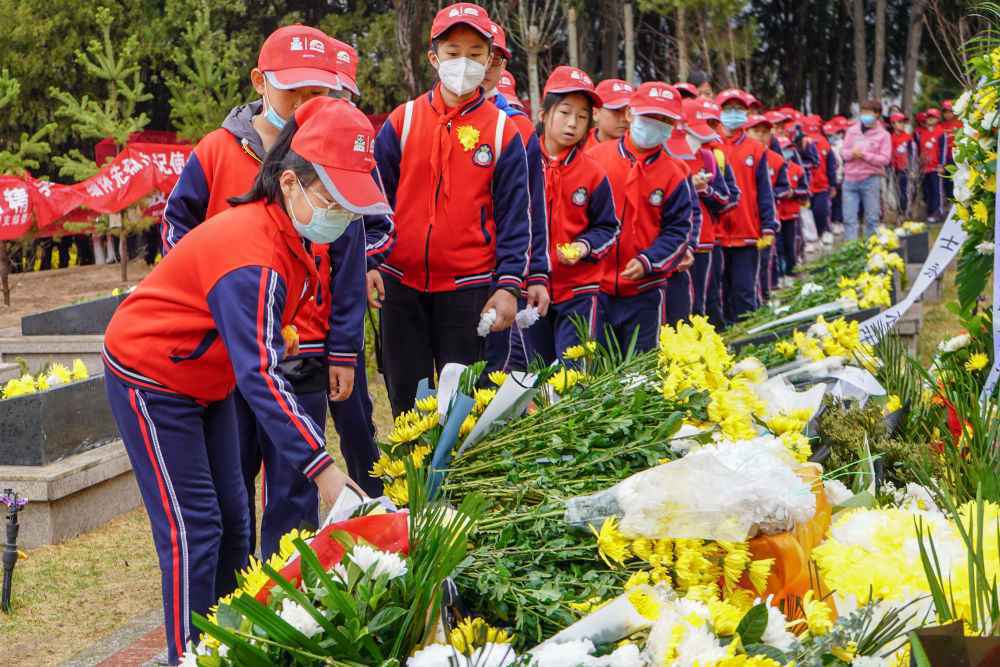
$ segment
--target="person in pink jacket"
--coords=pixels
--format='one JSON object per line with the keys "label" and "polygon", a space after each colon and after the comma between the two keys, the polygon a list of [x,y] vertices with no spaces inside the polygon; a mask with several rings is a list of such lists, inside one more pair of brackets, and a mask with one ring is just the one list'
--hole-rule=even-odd
{"label": "person in pink jacket", "polygon": [[857,239],[859,232],[859,207],[864,206],[865,236],[873,233],[879,221],[881,212],[881,186],[886,167],[890,164],[892,151],[890,135],[880,122],[881,104],[878,100],[870,99],[861,105],[858,120],[848,127],[841,150],[844,163],[844,182],[842,187],[844,231],[846,240]]}

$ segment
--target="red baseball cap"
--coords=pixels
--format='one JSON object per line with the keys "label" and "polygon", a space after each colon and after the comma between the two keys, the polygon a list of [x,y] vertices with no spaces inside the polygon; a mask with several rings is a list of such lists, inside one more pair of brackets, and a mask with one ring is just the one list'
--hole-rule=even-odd
{"label": "red baseball cap", "polygon": [[800,112],[793,107],[789,105],[785,105],[776,110],[785,115],[787,120],[791,120],[795,121],[800,119],[802,115]]}
{"label": "red baseball cap", "polygon": [[923,123],[926,119],[927,115],[925,112],[921,111],[922,112],[917,112],[915,115],[915,119],[918,124],[919,124]]}
{"label": "red baseball cap", "polygon": [[748,92],[744,92],[748,107],[755,110],[763,110],[764,106],[757,98]]}
{"label": "red baseball cap", "polygon": [[747,94],[738,89],[725,89],[716,96],[715,103],[721,108],[727,103],[735,100],[748,108],[750,105]]}
{"label": "red baseball cap", "polygon": [[326,97],[316,97],[297,108],[294,115],[298,128],[291,142],[291,150],[310,162],[327,190],[341,206],[357,214],[380,215],[393,212],[380,186],[373,175],[376,165],[373,153],[375,133],[371,124],[363,113],[348,101]]}
{"label": "red baseball cap", "polygon": [[462,24],[472,28],[489,41],[493,40],[492,22],[489,17],[487,10],[475,3],[459,2],[445,7],[436,13],[431,28],[431,40],[436,39],[455,26]]}
{"label": "red baseball cap", "polygon": [[596,91],[592,79],[582,70],[575,67],[562,65],[554,69],[545,84],[543,91],[543,96],[553,93],[569,93],[576,92],[581,93],[590,98],[596,109],[602,106],[602,98]]}
{"label": "red baseball cap", "polygon": [[512,58],[512,53],[507,45],[506,34],[504,29],[498,24],[491,20],[490,23],[490,28],[492,36],[494,49],[498,51],[508,60]]}
{"label": "red baseball cap", "polygon": [[935,108],[931,108],[926,111],[926,117],[934,117],[940,120],[941,116],[941,113],[939,109]]}
{"label": "red baseball cap", "polygon": [[312,86],[324,87],[336,90],[340,88],[334,40],[319,29],[297,24],[280,28],[269,35],[262,46],[258,58],[258,68],[264,72],[269,83],[276,88],[284,90]]}
{"label": "red baseball cap", "polygon": [[748,117],[747,122],[743,125],[743,129],[749,129],[761,125],[773,126],[764,114],[753,114]]}
{"label": "red baseball cap", "polygon": [[942,101],[942,109],[946,111],[953,111],[953,102],[950,98]]}
{"label": "red baseball cap", "polygon": [[524,106],[517,94],[516,89],[516,79],[509,71],[505,70],[501,74],[497,86],[497,91],[505,97],[509,103],[518,106]]}
{"label": "red baseball cap", "polygon": [[356,95],[361,95],[356,83],[357,75],[358,56],[355,48],[349,44],[333,38],[331,40],[335,47],[335,56],[338,76],[343,87]]}
{"label": "red baseball cap", "polygon": [[786,114],[779,110],[773,110],[765,113],[764,115],[772,125],[777,125],[792,119]]}
{"label": "red baseball cap", "polygon": [[695,98],[699,96],[698,90],[693,84],[686,82],[677,82],[672,85],[681,93],[681,95],[686,98]]}
{"label": "red baseball cap", "polygon": [[804,128],[806,132],[816,133],[821,131],[823,120],[819,115],[811,114],[803,117],[802,119]]}
{"label": "red baseball cap", "polygon": [[906,121],[906,116],[901,113],[894,113],[890,115],[889,121],[891,122]]}
{"label": "red baseball cap", "polygon": [[824,124],[822,128],[824,135],[830,135],[835,134],[843,129],[839,124],[831,121]]}
{"label": "red baseball cap", "polygon": [[604,108],[616,110],[626,107],[636,90],[635,86],[621,79],[607,79],[600,82],[596,87],[596,93],[601,97]]}
{"label": "red baseball cap", "polygon": [[633,114],[642,115],[662,115],[674,120],[683,120],[683,115],[681,97],[679,91],[671,85],[658,81],[643,82],[633,95],[628,104]]}
{"label": "red baseball cap", "polygon": [[709,120],[719,121],[720,111],[718,105],[711,101],[703,98],[682,99],[682,108],[687,132],[704,141],[719,137],[716,132],[708,123]]}

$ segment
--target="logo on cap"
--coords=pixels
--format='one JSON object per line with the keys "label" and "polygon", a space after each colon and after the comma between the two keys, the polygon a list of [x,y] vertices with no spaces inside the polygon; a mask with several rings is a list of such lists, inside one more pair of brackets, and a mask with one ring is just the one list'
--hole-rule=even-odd
{"label": "logo on cap", "polygon": [[649,92],[649,96],[654,98],[658,97],[666,99],[673,99],[673,94],[667,89],[651,88]]}
{"label": "logo on cap", "polygon": [[493,161],[493,153],[491,147],[487,144],[483,144],[478,147],[473,155],[473,162],[477,165],[483,167],[489,166]]}
{"label": "logo on cap", "polygon": [[512,79],[505,75],[500,78],[500,84],[506,86],[512,86],[514,85]]}
{"label": "logo on cap", "polygon": [[320,39],[310,39],[307,41],[301,36],[291,37],[289,51],[303,51],[307,50],[322,54],[325,54],[325,45]]}
{"label": "logo on cap", "polygon": [[463,15],[474,16],[478,17],[480,15],[478,10],[473,7],[465,7],[463,8],[453,8],[449,13],[449,18],[452,18]]}
{"label": "logo on cap", "polygon": [[663,203],[664,197],[664,191],[661,189],[655,189],[649,196],[649,203],[654,206],[659,206]]}
{"label": "logo on cap", "polygon": [[340,50],[337,54],[337,60],[344,63],[350,63],[351,61],[350,55],[348,51],[344,50]]}
{"label": "logo on cap", "polygon": [[368,136],[364,134],[357,134],[355,140],[353,148],[354,152],[371,153],[373,152],[374,142],[373,136],[370,140]]}
{"label": "logo on cap", "polygon": [[580,208],[586,204],[588,196],[588,192],[586,188],[580,187],[572,194],[571,199],[572,203]]}

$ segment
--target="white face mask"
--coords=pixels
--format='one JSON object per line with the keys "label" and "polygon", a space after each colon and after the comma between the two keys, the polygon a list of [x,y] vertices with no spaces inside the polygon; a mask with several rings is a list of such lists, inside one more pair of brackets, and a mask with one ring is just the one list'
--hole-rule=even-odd
{"label": "white face mask", "polygon": [[690,149],[693,153],[697,153],[700,149],[702,144],[701,141],[689,133],[685,133],[685,138]]}
{"label": "white face mask", "polygon": [[437,69],[439,77],[443,86],[452,93],[459,96],[463,96],[476,90],[485,78],[486,66],[470,58],[460,57],[440,61]]}

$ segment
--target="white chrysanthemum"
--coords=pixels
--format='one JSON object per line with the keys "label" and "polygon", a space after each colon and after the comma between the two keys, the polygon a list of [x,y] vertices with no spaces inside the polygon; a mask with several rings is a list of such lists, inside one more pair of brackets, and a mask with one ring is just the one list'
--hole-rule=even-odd
{"label": "white chrysanthemum", "polygon": [[934,512],[936,513],[940,511],[928,489],[921,485],[912,482],[907,484],[905,488],[902,506],[908,509],[917,510],[923,512]]}
{"label": "white chrysanthemum", "polygon": [[590,667],[594,645],[589,639],[560,643],[548,643],[532,649],[530,653],[532,657],[531,667],[578,667],[582,665]]}
{"label": "white chrysanthemum", "polygon": [[467,667],[469,663],[468,659],[449,645],[437,644],[432,644],[416,652],[407,660],[406,667]]}
{"label": "white chrysanthemum", "polygon": [[695,665],[708,665],[727,657],[727,649],[720,644],[718,638],[709,631],[709,623],[699,628],[690,627],[681,640],[677,647],[677,658],[672,664],[676,667],[695,667]]}
{"label": "white chrysanthemum", "polygon": [[954,352],[969,345],[971,341],[970,335],[966,333],[964,334],[960,334],[940,343],[938,347],[939,351],[949,353]]}
{"label": "white chrysanthemum", "polygon": [[517,326],[521,329],[527,329],[537,322],[540,316],[538,309],[534,306],[529,306],[524,309],[517,312],[515,319]]}
{"label": "white chrysanthemum", "polygon": [[805,296],[815,293],[822,292],[824,288],[820,285],[816,283],[812,282],[806,282],[801,286],[800,295]]}
{"label": "white chrysanthemum", "polygon": [[853,493],[839,480],[832,479],[824,481],[824,490],[827,497],[828,501],[833,507],[841,504],[853,497]]}
{"label": "white chrysanthemum", "polygon": [[981,148],[986,151],[993,151],[996,146],[996,139],[991,136],[993,135],[986,135],[979,138],[978,142]]}
{"label": "white chrysanthemum", "polygon": [[876,656],[856,656],[851,663],[851,667],[886,667],[890,664],[883,658]]}
{"label": "white chrysanthemum", "polygon": [[509,644],[488,643],[483,646],[475,650],[470,659],[470,664],[476,667],[506,667],[515,663],[518,657],[516,653]]}
{"label": "white chrysanthemum", "polygon": [[634,644],[626,644],[616,649],[612,654],[600,658],[596,658],[594,663],[595,667],[643,667],[644,663],[638,647]]}
{"label": "white chrysanthemum", "polygon": [[311,638],[321,632],[322,628],[303,606],[290,599],[285,599],[282,603],[282,608],[279,613],[279,617],[307,637]]}
{"label": "white chrysanthemum", "polygon": [[976,249],[979,254],[984,255],[993,255],[995,250],[995,243],[987,241],[984,241],[976,245]]}
{"label": "white chrysanthemum", "polygon": [[963,115],[971,98],[971,90],[967,90],[953,103],[953,111],[957,117]]}
{"label": "white chrysanthemum", "polygon": [[953,193],[957,201],[964,203],[968,202],[972,195],[972,191],[969,185],[969,176],[970,172],[967,163],[963,162],[959,162],[956,166],[956,171],[953,176],[953,182],[954,186]]}
{"label": "white chrysanthemum", "polygon": [[829,328],[825,322],[817,321],[807,329],[807,335],[810,337],[820,339],[830,336]]}
{"label": "white chrysanthemum", "polygon": [[866,266],[868,271],[881,272],[886,268],[886,264],[885,257],[881,254],[874,254],[869,259]]}
{"label": "white chrysanthemum", "polygon": [[993,110],[983,115],[982,124],[983,129],[991,129],[995,126],[997,119],[997,111]]}
{"label": "white chrysanthemum", "polygon": [[492,308],[481,314],[481,317],[477,327],[477,332],[480,337],[485,337],[489,334],[491,329],[497,318],[497,314],[495,309]]}
{"label": "white chrysanthemum", "polygon": [[375,549],[366,545],[355,545],[348,556],[350,560],[374,579],[384,574],[391,580],[406,574],[407,568],[405,560],[398,555]]}
{"label": "white chrysanthemum", "polygon": [[784,614],[776,607],[771,604],[771,595],[767,601],[768,623],[762,636],[761,641],[784,652],[789,651],[797,637],[786,629],[787,620]]}

